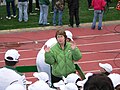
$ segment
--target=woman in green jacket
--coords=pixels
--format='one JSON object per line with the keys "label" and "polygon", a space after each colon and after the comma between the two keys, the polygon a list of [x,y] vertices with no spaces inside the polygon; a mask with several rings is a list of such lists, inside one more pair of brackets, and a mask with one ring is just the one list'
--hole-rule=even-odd
{"label": "woman in green jacket", "polygon": [[73,73],[76,71],[74,63],[74,61],[79,61],[77,60],[81,59],[82,56],[80,51],[74,42],[66,42],[67,37],[65,31],[63,30],[58,30],[56,33],[55,38],[56,36],[57,42],[52,48],[48,47],[44,47],[45,51],[45,61],[46,63],[51,65],[52,69],[52,76],[51,74],[52,78],[51,76],[52,80],[52,84],[53,83],[60,81],[62,78],[62,76],[66,77],[68,74]]}

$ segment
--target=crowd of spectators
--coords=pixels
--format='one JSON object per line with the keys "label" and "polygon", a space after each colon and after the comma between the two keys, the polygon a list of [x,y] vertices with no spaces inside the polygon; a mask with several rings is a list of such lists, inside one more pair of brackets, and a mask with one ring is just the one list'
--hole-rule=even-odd
{"label": "crowd of spectators", "polygon": [[[42,26],[46,26],[50,24],[47,19],[49,14],[48,12],[49,10],[49,6],[52,6],[52,10],[50,7],[51,11],[50,9],[51,12],[49,13],[53,13],[53,17],[51,18],[52,22],[51,24],[54,26],[58,25],[62,26],[63,25],[62,18],[63,13],[65,13],[64,10],[66,8],[68,8],[69,12],[69,18],[68,22],[69,21],[68,25],[71,27],[74,27],[74,22],[76,25],[76,27],[79,27],[80,21],[79,16],[80,18],[79,11],[79,4],[80,6],[79,2],[81,1],[77,0],[76,1],[74,0],[46,0],[44,1],[46,2],[42,2],[45,0],[36,0],[34,1],[35,3],[35,8],[33,7],[33,0],[17,0],[19,1],[15,0],[0,0],[0,4],[1,6],[3,2],[4,2],[6,6],[6,19],[10,20],[11,19],[15,18],[18,19],[18,22],[23,22],[21,21],[28,22],[29,20],[29,15],[35,15],[39,14],[39,15],[38,19],[39,17],[38,23],[41,27],[42,24]],[[100,19],[99,22],[100,22],[98,28],[100,31],[102,28],[102,17],[103,15],[104,9],[99,10],[102,12],[101,16],[99,14]],[[95,10],[94,15],[96,11],[96,7],[95,9],[93,4],[92,6],[92,0],[88,0],[88,11],[91,8]],[[93,22],[92,29],[96,29],[95,28],[96,17],[99,16],[96,14],[94,17]],[[110,0],[106,0],[107,4],[107,5],[113,1]],[[119,2],[116,7],[117,10],[119,10]],[[4,18],[2,17],[2,13],[0,13],[0,19]],[[18,13],[16,12],[17,10],[18,8]],[[37,12],[38,13],[34,12],[36,10]],[[65,7],[65,5],[67,6],[69,7]],[[12,9],[11,7],[12,5]],[[34,8],[35,10],[33,10]],[[56,19],[58,18],[58,20]],[[57,16],[58,14],[58,17]]]}

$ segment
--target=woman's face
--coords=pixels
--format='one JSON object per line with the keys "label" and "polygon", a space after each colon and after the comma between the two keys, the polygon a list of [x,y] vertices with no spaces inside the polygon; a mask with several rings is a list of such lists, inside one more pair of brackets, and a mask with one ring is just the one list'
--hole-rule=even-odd
{"label": "woman's face", "polygon": [[65,37],[62,35],[57,35],[57,40],[59,44],[64,44],[65,42]]}

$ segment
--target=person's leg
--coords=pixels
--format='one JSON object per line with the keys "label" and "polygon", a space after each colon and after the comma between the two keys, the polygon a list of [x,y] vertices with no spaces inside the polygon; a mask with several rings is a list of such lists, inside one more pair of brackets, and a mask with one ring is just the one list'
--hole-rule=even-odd
{"label": "person's leg", "polygon": [[40,5],[40,12],[39,21],[39,25],[42,25],[43,23],[43,5]]}
{"label": "person's leg", "polygon": [[50,6],[47,5],[43,5],[43,24],[46,25],[47,25],[47,21],[48,13],[48,7]]}
{"label": "person's leg", "polygon": [[10,10],[10,2],[6,2],[6,6],[7,14],[8,17],[11,17]]}
{"label": "person's leg", "polygon": [[99,21],[98,26],[98,30],[101,30],[102,28],[102,20],[104,11],[101,11],[100,9],[99,14]]}
{"label": "person's leg", "polygon": [[73,27],[74,21],[74,14],[73,9],[70,8],[69,11],[69,15],[70,19],[69,17],[70,26]]}
{"label": "person's leg", "polygon": [[29,0],[29,4],[28,9],[29,9],[29,13],[32,13],[32,4],[33,0]]}
{"label": "person's leg", "polygon": [[79,27],[80,22],[79,19],[79,8],[77,9],[75,9],[75,14],[74,12],[75,17],[76,27]]}
{"label": "person's leg", "polygon": [[56,26],[56,19],[57,13],[57,9],[54,8],[53,20],[53,25]]}
{"label": "person's leg", "polygon": [[59,20],[58,25],[60,25],[61,27],[62,23],[62,19],[63,11],[59,10],[59,13],[58,22]]}
{"label": "person's leg", "polygon": [[87,0],[88,2],[88,8],[92,7],[91,6],[91,4],[92,0]]}
{"label": "person's leg", "polygon": [[36,0],[36,6],[35,10],[39,10],[40,6],[39,8],[39,2],[40,1]]}
{"label": "person's leg", "polygon": [[22,3],[24,3],[23,9],[24,11],[24,21],[27,22],[28,20],[28,11],[27,13],[28,6],[28,2],[27,1]]}
{"label": "person's leg", "polygon": [[20,23],[22,20],[23,15],[22,8],[22,2],[18,2],[19,14],[18,22],[19,21]]}
{"label": "person's leg", "polygon": [[97,14],[97,10],[94,10],[94,16],[91,29],[95,29],[96,25]]}
{"label": "person's leg", "polygon": [[16,18],[16,9],[15,4],[15,0],[11,1],[13,13],[13,17]]}
{"label": "person's leg", "polygon": [[51,6],[52,4],[51,8],[51,12],[55,11],[54,10],[55,0],[52,0],[52,2]]}

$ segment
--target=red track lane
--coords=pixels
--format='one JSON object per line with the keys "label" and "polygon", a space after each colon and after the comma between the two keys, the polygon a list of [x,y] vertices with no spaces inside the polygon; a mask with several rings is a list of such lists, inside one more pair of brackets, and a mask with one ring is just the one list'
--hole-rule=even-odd
{"label": "red track lane", "polygon": [[[98,30],[92,30],[89,28],[68,28],[68,30],[69,30],[73,33],[74,39],[76,43],[80,49],[83,55],[83,58],[77,62],[75,63],[79,63],[84,72],[95,72],[99,70],[98,62],[104,63],[106,62],[111,64],[113,67],[113,72],[119,73],[120,75],[120,54],[119,56],[120,50],[120,34],[118,33],[116,33],[120,30],[120,26],[116,27],[116,25],[112,25],[110,26],[105,26],[103,27],[104,29],[100,31]],[[42,31],[25,32],[21,32],[17,33],[17,32],[14,33],[0,34],[0,65],[1,67],[4,66],[4,54],[7,49],[13,48],[18,49],[21,55],[20,58],[20,63],[19,61],[18,65],[35,65],[36,63],[36,58],[37,54],[46,40],[52,37],[54,37],[56,30],[44,30]],[[36,80],[32,77],[32,73],[26,73],[27,79],[30,80],[34,81]]]}

